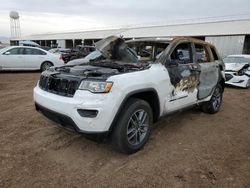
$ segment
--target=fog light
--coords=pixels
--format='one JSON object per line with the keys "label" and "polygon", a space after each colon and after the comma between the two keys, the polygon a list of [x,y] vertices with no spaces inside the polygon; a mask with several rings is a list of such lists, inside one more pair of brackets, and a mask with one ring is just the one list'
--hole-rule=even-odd
{"label": "fog light", "polygon": [[93,118],[97,116],[98,112],[97,110],[91,110],[81,109],[77,109],[77,113],[78,112],[80,116],[84,117]]}

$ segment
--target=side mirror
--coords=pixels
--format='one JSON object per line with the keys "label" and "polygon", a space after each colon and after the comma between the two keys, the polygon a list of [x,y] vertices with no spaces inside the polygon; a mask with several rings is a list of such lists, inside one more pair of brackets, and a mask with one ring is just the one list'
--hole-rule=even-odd
{"label": "side mirror", "polygon": [[5,55],[10,55],[10,52],[8,51],[3,54]]}

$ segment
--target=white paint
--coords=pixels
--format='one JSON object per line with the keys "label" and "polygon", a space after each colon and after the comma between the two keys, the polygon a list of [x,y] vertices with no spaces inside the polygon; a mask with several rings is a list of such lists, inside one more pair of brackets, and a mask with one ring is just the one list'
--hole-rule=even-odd
{"label": "white paint", "polygon": [[[11,47],[7,47],[3,49],[1,49],[0,54],[0,66],[2,70],[38,70],[41,68],[41,64],[46,61],[52,62],[54,66],[59,66],[64,65],[64,62],[61,60],[59,55],[56,55],[39,48],[32,47],[18,46],[15,46]],[[25,54],[8,54],[9,51],[16,48],[31,49],[36,49],[44,52],[46,55]]]}

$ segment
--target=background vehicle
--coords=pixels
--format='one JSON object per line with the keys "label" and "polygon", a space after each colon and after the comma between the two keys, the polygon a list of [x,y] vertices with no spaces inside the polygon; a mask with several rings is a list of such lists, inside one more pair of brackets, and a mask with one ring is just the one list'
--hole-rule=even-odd
{"label": "background vehicle", "polygon": [[56,55],[39,48],[22,46],[15,46],[11,47],[8,47],[0,50],[0,70],[39,70],[43,71],[47,69],[52,66],[60,66],[64,65],[61,55]]}
{"label": "background vehicle", "polygon": [[78,65],[86,63],[90,63],[88,62],[95,60],[100,60],[105,58],[101,55],[103,54],[97,50],[96,50],[92,52],[86,56],[87,57],[72,60],[67,63],[67,65]]}
{"label": "background vehicle", "polygon": [[81,58],[85,57],[86,56],[90,53],[94,51],[95,51],[95,47],[93,46],[81,45],[80,45],[76,46],[76,47],[72,49],[71,54],[71,56],[70,60]]}
{"label": "background vehicle", "polygon": [[230,55],[223,59],[223,60],[225,64],[225,69],[226,69],[225,73],[226,79],[226,84],[235,86],[240,87],[246,88],[250,87],[250,55]]}
{"label": "background vehicle", "polygon": [[96,49],[101,52],[104,59],[74,66],[64,66],[50,69],[42,73],[39,83],[34,89],[34,98],[36,109],[50,119],[62,125],[73,129],[80,133],[95,134],[110,134],[114,147],[125,153],[133,153],[143,148],[149,138],[152,126],[160,117],[178,110],[195,105],[199,105],[204,112],[212,114],[219,112],[222,101],[222,97],[224,89],[224,65],[214,46],[202,41],[190,38],[178,38],[166,40],[167,47],[155,62],[143,61],[138,61],[137,57],[134,53],[127,45],[123,39],[113,36],[111,36],[96,43]]}
{"label": "background vehicle", "polygon": [[63,61],[66,63],[71,59],[72,55],[72,50],[68,48],[53,48],[48,51],[55,54],[61,54]]}
{"label": "background vehicle", "polygon": [[92,46],[85,46],[80,45],[76,46],[76,47],[72,49],[66,48],[54,48],[50,50],[48,50],[52,53],[57,53],[61,54],[64,61],[66,63],[72,60],[76,59],[83,58],[94,51],[95,51],[95,48]]}
{"label": "background vehicle", "polygon": [[26,40],[24,41],[20,41],[19,45],[21,46],[25,46],[36,47],[40,47],[40,45],[32,41]]}

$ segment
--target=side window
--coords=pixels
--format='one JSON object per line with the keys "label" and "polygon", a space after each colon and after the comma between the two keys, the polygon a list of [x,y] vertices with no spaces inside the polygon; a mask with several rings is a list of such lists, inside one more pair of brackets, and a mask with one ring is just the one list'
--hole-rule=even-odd
{"label": "side window", "polygon": [[35,49],[39,55],[46,55],[46,53],[45,52],[41,50]]}
{"label": "side window", "polygon": [[195,44],[195,54],[196,60],[199,64],[200,63],[210,62],[209,54],[206,48],[205,47],[205,46],[199,44]]}
{"label": "side window", "polygon": [[36,49],[29,48],[25,48],[25,54],[28,55],[46,55],[46,53],[40,50]]}
{"label": "side window", "polygon": [[192,58],[191,52],[192,52],[191,48],[191,44],[189,43],[182,43],[178,45],[172,53],[170,57],[172,61],[176,62],[174,63],[182,64],[186,64],[193,63]]}
{"label": "side window", "polygon": [[33,55],[33,50],[30,48],[25,48],[25,54],[28,55]]}
{"label": "side window", "polygon": [[11,49],[5,52],[4,54],[13,55],[22,55],[23,53],[23,48],[15,48]]}
{"label": "side window", "polygon": [[219,60],[218,56],[214,48],[213,47],[209,48],[211,49],[212,54],[214,58],[214,60]]}
{"label": "side window", "polygon": [[153,52],[153,46],[149,45],[142,45],[144,46],[140,46],[138,54],[141,58],[141,60],[149,61],[152,60]]}

